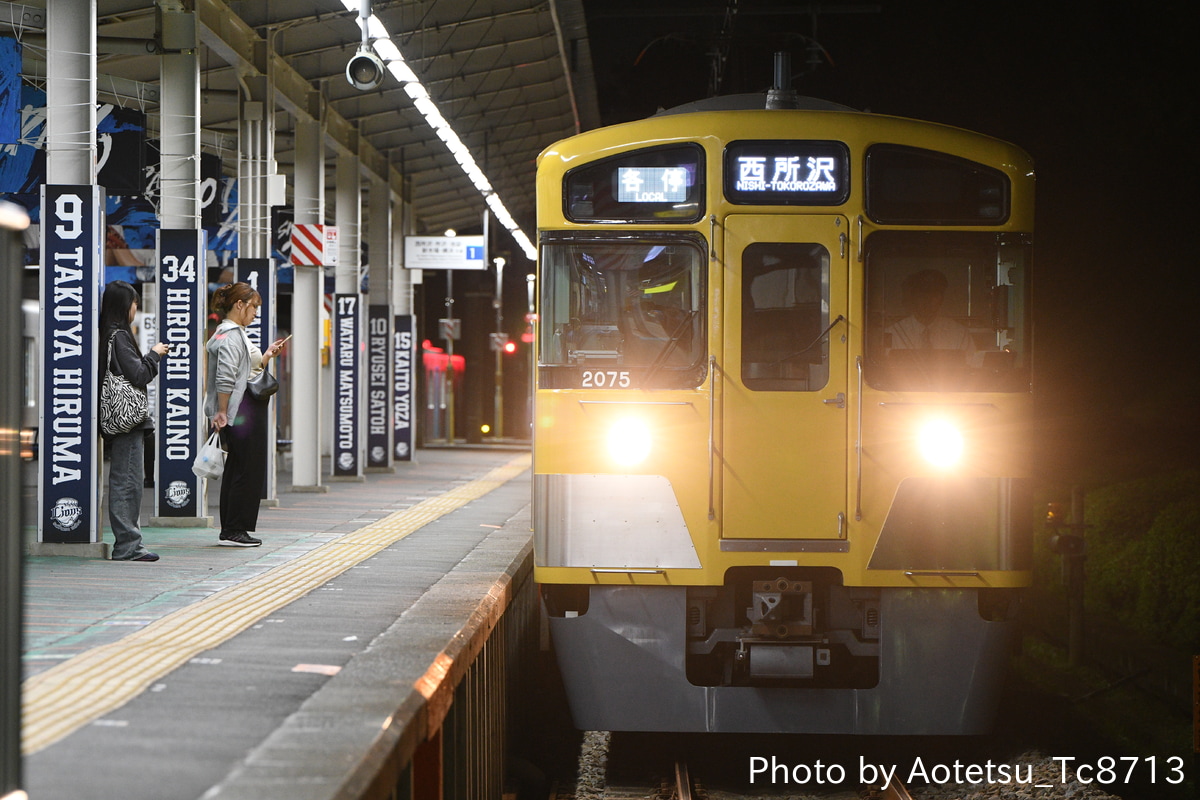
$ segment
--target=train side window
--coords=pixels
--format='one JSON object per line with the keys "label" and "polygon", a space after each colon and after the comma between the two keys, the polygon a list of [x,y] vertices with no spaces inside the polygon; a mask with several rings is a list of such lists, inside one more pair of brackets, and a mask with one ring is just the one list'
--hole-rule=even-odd
{"label": "train side window", "polygon": [[824,387],[829,379],[828,338],[821,335],[829,323],[830,261],[828,250],[817,243],[755,243],[746,248],[742,256],[742,329],[741,333],[742,381],[747,388],[759,391],[815,391]]}
{"label": "train side window", "polygon": [[924,149],[888,144],[878,144],[869,149],[865,160],[866,178],[865,204],[867,215],[874,221],[885,224],[956,225],[1001,225],[1009,219],[1010,186],[1008,177],[996,169],[962,158]]}
{"label": "train side window", "polygon": [[1028,391],[1029,385],[1030,341],[1028,314],[1028,240],[1020,235],[926,231],[881,231],[866,240],[866,381],[876,388],[905,391]]}

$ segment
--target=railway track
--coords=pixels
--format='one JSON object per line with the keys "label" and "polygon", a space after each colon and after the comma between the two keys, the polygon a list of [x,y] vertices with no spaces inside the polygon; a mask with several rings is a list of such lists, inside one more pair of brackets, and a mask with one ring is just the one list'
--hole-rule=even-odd
{"label": "railway track", "polygon": [[880,790],[870,789],[869,798],[881,800],[912,800],[911,796],[907,790],[898,779],[893,779],[885,789]]}
{"label": "railway track", "polygon": [[[550,800],[738,800],[742,798],[762,798],[761,794],[752,790],[708,790],[696,780],[686,758],[676,758],[670,770],[660,768],[642,772],[635,778],[619,768],[611,771],[608,760],[611,734],[604,732],[589,732],[584,739],[575,786],[570,788],[564,787],[551,793]],[[832,790],[820,793],[821,800],[912,800],[911,795],[898,779],[893,777],[886,788],[863,786],[853,790]],[[620,776],[610,783],[613,772]]]}

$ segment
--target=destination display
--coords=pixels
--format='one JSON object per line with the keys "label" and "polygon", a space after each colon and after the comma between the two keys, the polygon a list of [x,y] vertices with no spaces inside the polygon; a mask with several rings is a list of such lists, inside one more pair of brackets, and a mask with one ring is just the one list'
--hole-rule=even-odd
{"label": "destination display", "polygon": [[849,153],[845,145],[839,142],[825,141],[764,140],[733,142],[726,149],[724,167],[724,194],[729,201],[736,204],[763,205],[841,205],[849,197]]}
{"label": "destination display", "polygon": [[618,201],[624,203],[667,202],[678,203],[687,201],[688,189],[692,182],[688,170],[683,167],[618,167]]}
{"label": "destination display", "polygon": [[570,171],[564,178],[564,215],[576,222],[619,221],[692,222],[700,219],[704,210],[704,151],[698,144],[685,144],[642,149],[587,164]]}

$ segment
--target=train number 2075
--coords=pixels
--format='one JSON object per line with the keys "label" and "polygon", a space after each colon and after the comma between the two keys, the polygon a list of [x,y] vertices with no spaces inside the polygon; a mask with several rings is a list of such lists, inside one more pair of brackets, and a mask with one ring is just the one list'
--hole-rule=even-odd
{"label": "train number 2075", "polygon": [[582,388],[628,388],[632,385],[629,371],[606,370],[583,370],[582,375]]}

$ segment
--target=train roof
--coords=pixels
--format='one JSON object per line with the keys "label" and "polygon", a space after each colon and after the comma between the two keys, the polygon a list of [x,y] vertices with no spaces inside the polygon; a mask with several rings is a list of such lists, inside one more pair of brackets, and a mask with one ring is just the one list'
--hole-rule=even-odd
{"label": "train roof", "polygon": [[[1032,174],[1033,160],[1020,146],[991,135],[943,123],[864,111],[817,98],[793,96],[788,107],[766,108],[767,93],[722,96],[701,100],[660,111],[652,116],[585,131],[549,145],[538,155],[539,166],[549,155],[571,153],[567,161],[575,161],[583,148],[598,157],[623,150],[641,138],[646,144],[656,140],[660,143],[681,138],[703,139],[707,136],[729,136],[734,128],[749,126],[768,138],[783,132],[772,120],[777,114],[781,121],[792,115],[807,117],[816,136],[849,134],[862,142],[879,141],[880,135],[893,142],[963,153],[968,149],[977,151],[984,160],[1007,163],[1015,174]],[[696,115],[697,127],[689,137],[680,133],[672,118],[684,115]]]}
{"label": "train roof", "polygon": [[[652,116],[657,117],[670,115],[711,111],[737,111],[766,109],[769,97],[767,93],[748,93],[721,96],[704,99],[661,110]],[[798,110],[835,111],[855,112],[860,110],[827,100],[805,96],[793,96],[787,108]]]}

